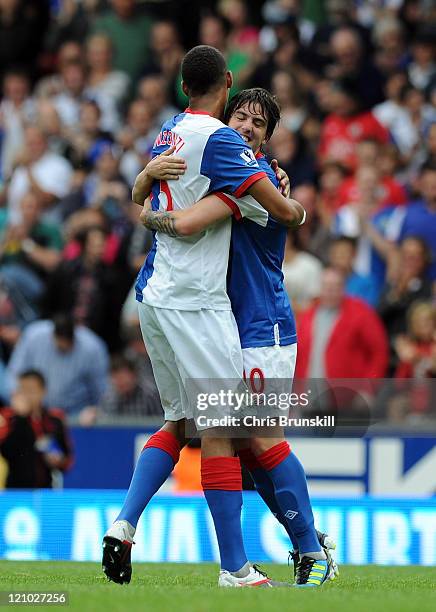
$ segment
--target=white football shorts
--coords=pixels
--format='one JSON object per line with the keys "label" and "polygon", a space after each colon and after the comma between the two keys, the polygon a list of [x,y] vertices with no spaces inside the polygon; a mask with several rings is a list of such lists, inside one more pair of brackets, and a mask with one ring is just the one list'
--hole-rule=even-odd
{"label": "white football shorts", "polygon": [[[242,349],[244,378],[251,392],[256,393],[268,392],[268,386],[281,389],[285,392],[291,392],[292,388],[292,381],[294,377],[297,354],[297,343],[289,345],[283,346],[278,345],[266,347],[246,348]],[[276,380],[280,382],[277,383],[271,383]]]}
{"label": "white football shorts", "polygon": [[231,310],[207,310],[184,311],[172,309],[158,308],[142,303],[138,303],[140,324],[145,345],[150,358],[156,383],[160,396],[166,420],[176,421],[193,416],[195,397],[192,397],[192,381],[212,381],[212,387],[215,381],[226,380],[235,384],[242,380],[242,352],[236,322]]}

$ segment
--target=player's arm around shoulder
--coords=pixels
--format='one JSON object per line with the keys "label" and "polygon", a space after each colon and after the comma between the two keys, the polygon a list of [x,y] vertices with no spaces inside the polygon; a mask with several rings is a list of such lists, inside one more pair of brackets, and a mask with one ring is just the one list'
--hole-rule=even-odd
{"label": "player's arm around shoulder", "polygon": [[149,199],[144,203],[144,207],[140,215],[140,219],[143,225],[149,229],[163,233],[173,237],[183,237],[192,235],[203,231],[212,225],[232,215],[232,210],[218,197],[213,194],[204,198],[187,209],[183,210],[170,211],[152,211]]}
{"label": "player's arm around shoulder", "polygon": [[144,170],[137,178],[134,189],[134,201],[144,206],[140,216],[141,223],[149,229],[163,233],[173,237],[183,237],[192,235],[205,230],[210,226],[230,216],[233,211],[219,197],[212,194],[204,198],[187,209],[171,211],[153,211],[148,197],[151,190],[150,181],[159,180],[177,180],[186,172],[186,163],[184,159],[173,155],[175,147],[171,147],[166,152],[150,161]]}
{"label": "player's arm around shoulder", "polygon": [[284,197],[277,188],[276,189],[268,178],[261,178],[248,188],[247,192],[256,200],[279,222],[289,227],[297,227],[305,222],[306,214],[304,207],[298,201]]}

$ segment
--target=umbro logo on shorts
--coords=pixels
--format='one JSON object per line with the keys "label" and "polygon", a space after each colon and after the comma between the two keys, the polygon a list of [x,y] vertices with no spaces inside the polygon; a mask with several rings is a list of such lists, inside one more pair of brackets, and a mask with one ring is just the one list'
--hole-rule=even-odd
{"label": "umbro logo on shorts", "polygon": [[285,517],[289,519],[289,520],[293,520],[298,514],[298,512],[297,511],[289,510],[285,513]]}

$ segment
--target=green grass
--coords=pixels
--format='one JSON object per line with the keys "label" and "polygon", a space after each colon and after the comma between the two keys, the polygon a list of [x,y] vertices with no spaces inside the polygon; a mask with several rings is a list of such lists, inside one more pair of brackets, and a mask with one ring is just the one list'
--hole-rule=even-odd
{"label": "green grass", "polygon": [[[212,564],[191,565],[187,564],[135,564],[132,581],[128,587],[106,582],[97,563],[0,561],[0,591],[69,591],[70,602],[68,606],[38,606],[37,610],[77,610],[83,612],[137,612],[264,612],[289,611],[302,612],[436,612],[436,568],[408,567],[342,566],[340,579],[319,589],[308,590],[286,589],[218,589],[216,585],[218,568]],[[285,580],[290,578],[287,566],[266,565],[265,568],[273,578]]]}

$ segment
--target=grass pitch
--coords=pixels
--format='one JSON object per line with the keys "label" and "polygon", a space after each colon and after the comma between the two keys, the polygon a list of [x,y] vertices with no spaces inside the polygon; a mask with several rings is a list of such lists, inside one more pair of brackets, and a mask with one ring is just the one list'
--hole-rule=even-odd
{"label": "grass pitch", "polygon": [[[303,590],[293,589],[218,589],[216,585],[218,566],[211,564],[134,564],[132,582],[127,587],[107,582],[98,563],[0,561],[0,591],[68,591],[70,604],[62,606],[27,606],[43,610],[57,610],[89,612],[155,612],[271,612],[293,610],[297,612],[436,612],[436,568],[416,567],[341,566],[339,579],[318,589]],[[265,565],[264,569],[275,579],[288,580],[290,575],[287,566]]]}

